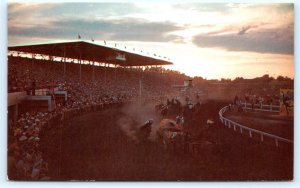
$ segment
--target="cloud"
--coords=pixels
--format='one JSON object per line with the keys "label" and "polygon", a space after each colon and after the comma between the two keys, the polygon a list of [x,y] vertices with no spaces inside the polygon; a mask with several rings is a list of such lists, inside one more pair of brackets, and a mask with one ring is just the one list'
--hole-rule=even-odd
{"label": "cloud", "polygon": [[284,25],[278,28],[266,29],[257,29],[250,32],[249,30],[252,26],[243,27],[238,33],[232,33],[219,35],[203,34],[195,36],[193,40],[193,43],[200,47],[210,47],[223,48],[229,51],[246,51],[262,53],[285,54],[294,54],[294,33],[293,24],[288,25]]}
{"label": "cloud", "polygon": [[217,12],[222,14],[226,14],[231,12],[232,10],[232,6],[231,8],[230,4],[222,3],[182,3],[178,4],[174,4],[173,7],[179,9],[189,10],[193,10],[199,12]]}
{"label": "cloud", "polygon": [[245,26],[247,27],[242,27],[238,33],[238,35],[243,35],[252,27],[250,26]]}
{"label": "cloud", "polygon": [[277,5],[277,12],[281,14],[284,14],[294,12],[294,4],[292,3],[281,3],[277,4],[274,5]]}
{"label": "cloud", "polygon": [[38,13],[41,17],[61,15],[66,16],[84,16],[92,15],[103,16],[123,16],[133,12],[137,12],[140,11],[134,4],[130,3],[86,3],[81,2],[77,3],[12,3],[8,4],[8,14],[13,17],[25,15],[30,16],[33,12]]}
{"label": "cloud", "polygon": [[[8,6],[8,18],[11,19],[23,19],[19,21],[23,21],[25,20],[29,17],[35,16],[38,14],[40,15],[45,11],[52,9],[55,7],[55,4],[43,3],[9,3]],[[42,15],[41,19],[43,17]]]}
{"label": "cloud", "polygon": [[96,17],[94,16],[101,17],[118,16],[122,16],[127,15],[133,12],[139,12],[140,10],[134,4],[130,3],[86,3],[82,2],[80,3],[66,3],[54,4],[55,6],[45,11],[44,9],[43,14],[46,15],[50,15],[55,16],[53,15],[74,16],[83,16],[81,17],[89,16]]}
{"label": "cloud", "polygon": [[40,26],[24,27],[9,26],[8,31],[10,36],[44,37],[55,38],[73,38],[79,33],[84,37],[88,38],[92,37],[108,40],[145,41],[164,42],[173,40],[177,39],[175,35],[169,35],[168,33],[172,31],[182,29],[173,23],[169,22],[151,22],[141,19],[125,18],[123,19],[108,20],[100,19],[96,20],[78,19],[65,19],[53,21],[47,25]]}
{"label": "cloud", "polygon": [[9,38],[18,37],[22,36],[28,38],[37,37],[41,38],[74,39],[79,32],[82,35],[83,39],[93,37],[96,39],[107,40],[147,41],[162,42],[177,40],[177,36],[168,33],[181,28],[174,23],[170,22],[153,22],[137,18],[129,18],[128,15],[142,11],[143,10],[132,3],[55,3],[51,4],[25,3],[12,3],[8,5],[8,30]]}

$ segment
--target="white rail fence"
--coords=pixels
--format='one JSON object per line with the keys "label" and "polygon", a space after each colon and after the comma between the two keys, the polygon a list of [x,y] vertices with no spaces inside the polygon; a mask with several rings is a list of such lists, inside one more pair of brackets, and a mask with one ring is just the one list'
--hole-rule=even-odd
{"label": "white rail fence", "polygon": [[[280,108],[280,106],[278,105],[271,105],[273,104],[269,105],[259,104],[254,104],[253,106],[253,110],[260,111],[275,112],[279,112]],[[243,109],[252,109],[252,105],[253,104],[249,103],[244,102],[246,103],[241,103]]]}
{"label": "white rail fence", "polygon": [[[231,120],[227,118],[223,117],[223,115],[229,108],[229,106],[224,106],[219,112],[219,116],[220,120],[225,126],[229,128],[233,127],[234,131],[240,131],[241,134],[245,133],[249,134],[249,137],[252,138],[254,133],[255,133],[261,136],[260,137],[261,142],[264,142],[264,137],[268,137],[274,140],[274,142],[277,148],[279,146],[279,142],[290,143],[288,144],[293,144],[293,140],[291,140],[284,138],[271,134],[261,131],[247,127]],[[268,108],[271,110],[264,110],[262,111],[266,111],[277,112],[272,109],[272,108]],[[267,106],[266,104],[265,106]]]}

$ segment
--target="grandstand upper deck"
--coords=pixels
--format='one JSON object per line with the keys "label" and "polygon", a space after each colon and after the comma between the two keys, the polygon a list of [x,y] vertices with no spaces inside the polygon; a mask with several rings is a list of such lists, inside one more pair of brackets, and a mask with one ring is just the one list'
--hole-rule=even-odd
{"label": "grandstand upper deck", "polygon": [[157,66],[168,65],[172,65],[173,63],[169,61],[158,59],[124,51],[114,48],[112,48],[82,41],[77,41],[73,42],[52,43],[31,45],[18,46],[14,46],[8,47],[8,52],[18,52],[30,54],[37,54],[45,56],[54,57],[60,57],[65,59],[69,58],[70,59],[83,60],[93,62],[102,62],[116,65],[125,66],[150,66],[154,65]]}

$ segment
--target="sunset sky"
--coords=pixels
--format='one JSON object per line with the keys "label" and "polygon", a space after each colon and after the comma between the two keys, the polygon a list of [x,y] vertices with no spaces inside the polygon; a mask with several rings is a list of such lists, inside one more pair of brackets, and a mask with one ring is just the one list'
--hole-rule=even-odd
{"label": "sunset sky", "polygon": [[9,3],[8,8],[8,46],[79,40],[77,38],[79,33],[83,40],[90,42],[92,37],[98,45],[104,45],[104,39],[111,48],[117,43],[117,48],[147,56],[159,55],[168,57],[175,64],[166,68],[178,70],[190,76],[201,76],[208,79],[233,78],[238,77],[251,78],[261,76],[265,74],[275,77],[279,75],[294,77],[294,9],[293,4],[267,4],[201,3],[176,3],[57,3],[53,4],[21,3]]}

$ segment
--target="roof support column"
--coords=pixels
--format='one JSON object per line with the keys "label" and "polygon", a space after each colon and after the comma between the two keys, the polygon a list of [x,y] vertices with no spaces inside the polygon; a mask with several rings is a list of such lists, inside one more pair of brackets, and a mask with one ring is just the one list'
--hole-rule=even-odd
{"label": "roof support column", "polygon": [[32,55],[32,71],[34,67],[34,65],[35,53],[30,54]]}
{"label": "roof support column", "polygon": [[93,83],[95,83],[95,62],[93,60],[93,76],[92,74]]}
{"label": "roof support column", "polygon": [[64,45],[64,83],[66,80],[66,45]]}
{"label": "roof support column", "polygon": [[106,73],[107,69],[106,71],[107,67],[106,69],[106,62],[104,66],[105,76],[105,85],[107,81],[107,71]]}
{"label": "roof support column", "polygon": [[80,57],[79,64],[80,62],[79,71],[79,79],[81,83],[82,77],[82,73],[81,66],[82,62],[81,53],[80,51]]}
{"label": "roof support column", "polygon": [[143,69],[140,69],[140,73],[139,86],[139,93],[140,101],[142,101],[142,96],[143,82]]}
{"label": "roof support column", "polygon": [[115,63],[115,80],[117,80],[116,73],[117,75],[117,65]]}
{"label": "roof support column", "polygon": [[[34,65],[35,53],[32,52],[31,56],[32,54],[32,61],[29,72],[29,76],[28,74],[30,80],[33,81],[31,80],[32,78],[30,77],[34,76],[32,74],[32,70],[34,70]],[[30,85],[30,83],[27,84]],[[29,80],[28,81],[29,83]]]}

